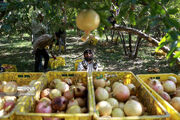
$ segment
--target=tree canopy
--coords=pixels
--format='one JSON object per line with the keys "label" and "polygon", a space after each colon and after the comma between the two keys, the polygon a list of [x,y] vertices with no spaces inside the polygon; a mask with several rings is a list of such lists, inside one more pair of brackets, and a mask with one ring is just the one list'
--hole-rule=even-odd
{"label": "tree canopy", "polygon": [[22,34],[26,33],[31,34],[31,25],[32,19],[36,18],[39,11],[43,14],[45,19],[44,22],[48,27],[49,33],[53,33],[60,28],[67,29],[77,29],[75,21],[77,14],[83,9],[94,9],[100,16],[101,21],[100,25],[97,30],[99,35],[103,35],[104,29],[112,29],[112,24],[108,20],[109,16],[113,16],[117,24],[122,26],[136,29],[160,41],[158,46],[156,50],[166,46],[170,48],[167,55],[167,59],[173,56],[174,59],[172,63],[178,58],[180,57],[180,1],[176,0],[170,1],[172,0],[5,0],[1,0],[0,5],[0,36],[7,35]]}

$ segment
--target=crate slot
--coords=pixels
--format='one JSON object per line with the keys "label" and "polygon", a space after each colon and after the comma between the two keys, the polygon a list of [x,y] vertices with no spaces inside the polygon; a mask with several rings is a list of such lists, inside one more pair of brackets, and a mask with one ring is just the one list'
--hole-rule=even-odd
{"label": "crate slot", "polygon": [[23,78],[23,75],[18,75],[18,78]]}
{"label": "crate slot", "polygon": [[69,76],[67,74],[62,74],[61,76],[65,77]]}
{"label": "crate slot", "polygon": [[30,78],[30,75],[24,75],[25,78]]}
{"label": "crate slot", "polygon": [[68,76],[72,77],[76,76],[74,74],[69,74]]}

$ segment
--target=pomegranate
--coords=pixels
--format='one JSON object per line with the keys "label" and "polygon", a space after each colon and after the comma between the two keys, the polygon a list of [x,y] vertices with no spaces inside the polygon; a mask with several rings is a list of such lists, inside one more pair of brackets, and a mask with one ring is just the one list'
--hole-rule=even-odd
{"label": "pomegranate", "polygon": [[35,112],[38,113],[51,113],[52,111],[52,110],[51,106],[49,102],[40,102],[36,105]]}
{"label": "pomegranate", "polygon": [[171,98],[167,92],[165,92],[163,91],[158,94],[164,99],[169,102],[171,99]]}
{"label": "pomegranate", "polygon": [[74,114],[75,113],[81,113],[81,109],[78,105],[75,105],[71,106],[71,107],[67,109],[66,113]]}
{"label": "pomegranate", "polygon": [[175,82],[173,83],[177,83],[177,81],[176,77],[172,76],[170,76],[169,75],[168,80]]}
{"label": "pomegranate", "polygon": [[111,92],[111,88],[109,87],[105,87],[105,88],[108,92],[109,94]]}
{"label": "pomegranate", "polygon": [[155,79],[151,80],[150,79],[149,86],[157,92],[159,93],[163,91],[164,90],[163,87],[159,81]]}
{"label": "pomegranate", "polygon": [[15,82],[8,82],[7,84],[3,85],[3,92],[7,94],[8,95],[12,95],[16,93],[17,91],[17,83]]}
{"label": "pomegranate", "polygon": [[76,100],[72,100],[74,99],[70,100],[67,106],[69,108],[74,105],[78,105],[78,101]]}
{"label": "pomegranate", "polygon": [[136,96],[130,96],[129,99],[133,99],[134,100],[139,101],[138,97]]}
{"label": "pomegranate", "polygon": [[67,98],[68,100],[72,100],[70,99],[74,98],[74,90],[72,89],[67,90],[69,91],[64,92],[64,95],[63,96]]}
{"label": "pomegranate", "polygon": [[81,11],[78,15],[76,19],[76,24],[78,28],[84,31],[91,31],[95,29],[99,26],[100,21],[100,17],[99,16],[94,10],[90,9],[89,10],[85,9]]}
{"label": "pomegranate", "polygon": [[51,81],[49,86],[51,87],[49,88],[55,88],[57,84],[61,82],[61,80],[59,79],[55,79]]}
{"label": "pomegranate", "polygon": [[51,89],[49,88],[47,88],[42,91],[41,92],[40,96],[41,98],[45,97],[49,97],[49,96]]}
{"label": "pomegranate", "polygon": [[176,91],[176,86],[174,82],[169,80],[168,80],[163,83],[164,91],[169,92],[167,93],[172,93]]}
{"label": "pomegranate", "polygon": [[49,94],[50,99],[53,99],[57,97],[61,96],[61,91],[57,89],[52,89]]}
{"label": "pomegranate", "polygon": [[107,81],[105,86],[110,86],[111,83],[109,79],[108,81]]}
{"label": "pomegranate", "polygon": [[85,83],[79,82],[75,84],[78,86],[82,86],[86,87],[87,85]]}
{"label": "pomegranate", "polygon": [[58,89],[63,93],[69,90],[69,85],[67,83],[63,82],[60,82],[56,84],[56,89]]}
{"label": "pomegranate", "polygon": [[132,100],[128,100],[125,104],[124,107],[124,111],[127,116],[140,116],[142,114],[143,110],[141,103],[137,102],[139,101],[134,100],[130,99]]}
{"label": "pomegranate", "polygon": [[87,94],[87,90],[85,86],[77,85],[75,87],[75,96],[78,97],[85,97]]}
{"label": "pomegranate", "polygon": [[64,82],[68,84],[68,85],[72,85],[72,80],[70,78],[66,78],[62,81]]}
{"label": "pomegranate", "polygon": [[81,108],[81,110],[82,113],[87,113],[88,111],[89,110],[85,107]]}
{"label": "pomegranate", "polygon": [[47,103],[51,104],[51,100],[49,98],[45,97],[42,98],[38,101],[41,102],[49,102]]}
{"label": "pomegranate", "polygon": [[129,98],[130,94],[129,88],[126,86],[122,84],[121,85],[117,85],[113,90],[113,97],[114,95],[117,100],[122,102],[127,100]]}
{"label": "pomegranate", "polygon": [[52,107],[54,110],[61,111],[65,110],[67,106],[68,102],[68,100],[63,96],[59,96],[61,97],[57,97],[52,100]]}
{"label": "pomegranate", "polygon": [[123,85],[122,83],[118,82],[114,82],[112,86],[112,88],[113,90],[116,86]]}
{"label": "pomegranate", "polygon": [[99,102],[96,106],[96,108],[99,112],[100,116],[110,116],[112,111],[112,107],[111,104],[106,101],[103,101]]}
{"label": "pomegranate", "polygon": [[176,91],[175,95],[176,97],[180,97],[180,88],[177,88]]}
{"label": "pomegranate", "polygon": [[129,87],[130,93],[131,95],[135,95],[136,93],[136,88],[134,84],[127,84],[128,89]]}
{"label": "pomegranate", "polygon": [[88,35],[89,35],[90,31],[94,30],[95,29],[99,26],[100,21],[100,17],[99,16],[94,10],[90,9],[89,10],[85,9],[81,11],[78,15],[76,19],[76,24],[78,28],[84,31],[85,31],[86,35],[85,34],[83,38],[82,39],[82,40],[86,40]]}
{"label": "pomegranate", "polygon": [[107,82],[103,79],[94,79],[94,86],[95,88],[102,87],[102,88],[105,87],[106,83]]}
{"label": "pomegranate", "polygon": [[98,102],[101,101],[105,100],[109,98],[109,94],[106,89],[99,87],[98,87],[95,92],[95,95],[96,99]]}
{"label": "pomegranate", "polygon": [[86,105],[86,98],[79,98],[81,97],[75,99],[77,100],[79,106],[81,107],[85,107]]}
{"label": "pomegranate", "polygon": [[119,105],[118,101],[114,98],[108,98],[107,101],[108,102],[111,104],[112,108],[115,108],[119,106]]}
{"label": "pomegranate", "polygon": [[125,116],[123,110],[120,108],[114,108],[112,112],[112,117],[124,117]]}
{"label": "pomegranate", "polygon": [[172,98],[172,100],[170,102],[171,105],[179,112],[180,112],[180,97],[176,97]]}
{"label": "pomegranate", "polygon": [[4,105],[3,109],[4,107],[5,112],[9,112],[14,108],[15,104],[15,102],[13,101],[5,101]]}
{"label": "pomegranate", "polygon": [[[160,84],[162,83],[158,80],[156,79],[150,79],[149,84],[150,85],[155,84],[153,83]],[[154,83],[154,81],[155,81],[155,82]]]}

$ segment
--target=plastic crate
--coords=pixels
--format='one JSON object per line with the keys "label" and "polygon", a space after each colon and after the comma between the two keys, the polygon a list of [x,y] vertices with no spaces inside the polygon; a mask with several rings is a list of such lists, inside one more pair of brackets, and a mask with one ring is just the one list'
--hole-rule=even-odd
{"label": "plastic crate", "polygon": [[1,67],[3,67],[5,70],[5,72],[17,72],[17,70],[16,65],[8,64],[2,64]]}
{"label": "plastic crate", "polygon": [[168,112],[166,110],[157,100],[139,81],[135,75],[131,72],[126,71],[120,72],[112,71],[114,72],[109,72],[103,71],[105,72],[94,72],[92,73],[92,77],[90,81],[91,81],[91,87],[94,87],[93,84],[93,79],[96,78],[100,78],[106,76],[108,76],[108,80],[110,80],[112,86],[112,83],[119,80],[123,80],[124,84],[127,84],[132,83],[136,86],[137,90],[136,95],[139,99],[142,104],[147,108],[147,113],[148,111],[149,115],[137,116],[118,117],[100,117],[96,109],[96,104],[95,97],[94,88],[91,89],[93,97],[92,97],[94,102],[93,103],[93,107],[95,112],[94,113],[94,119],[97,120],[158,120],[165,120],[170,116]]}
{"label": "plastic crate", "polygon": [[[43,73],[33,73],[17,72],[2,72],[4,73],[0,73],[0,81],[14,81],[20,86],[24,85],[28,85],[30,81],[38,79]],[[0,120],[14,120],[15,118],[14,111],[15,113],[16,105],[13,110],[8,114],[4,116],[0,117]]]}
{"label": "plastic crate", "polygon": [[92,109],[93,111],[92,102],[90,86],[90,82],[88,80],[88,76],[87,72],[80,72],[74,71],[70,71],[68,72],[49,72],[46,74],[48,78],[48,82],[49,82],[57,78],[59,79],[64,78],[72,78],[72,81],[73,83],[82,82],[87,85],[88,91],[88,96],[87,94],[88,100],[88,113],[74,114],[58,113],[40,113],[24,112],[16,112],[16,115],[18,115],[18,120],[43,120],[43,117],[62,118],[60,119],[67,120],[91,120],[93,114]]}
{"label": "plastic crate", "polygon": [[178,76],[175,74],[169,73],[171,74],[138,74],[137,76],[140,81],[140,83],[141,81],[143,85],[144,84],[149,91],[154,95],[152,96],[155,96],[158,101],[165,107],[170,114],[170,119],[173,120],[180,120],[180,113],[172,107],[172,105],[165,100],[156,92],[147,84],[149,79],[153,79],[151,78],[157,79],[161,81],[163,81],[168,80],[166,79],[170,76],[172,76],[176,77],[177,81],[177,84],[179,87],[180,83],[180,76]]}
{"label": "plastic crate", "polygon": [[65,66],[65,59],[62,57],[56,57],[56,59],[52,58],[49,59],[48,65],[51,69],[55,69],[59,67],[60,66]]}

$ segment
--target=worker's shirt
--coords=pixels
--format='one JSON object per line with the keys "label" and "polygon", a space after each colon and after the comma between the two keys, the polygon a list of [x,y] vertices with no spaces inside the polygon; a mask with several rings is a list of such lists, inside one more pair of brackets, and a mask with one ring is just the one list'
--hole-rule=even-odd
{"label": "worker's shirt", "polygon": [[33,44],[33,46],[34,50],[39,49],[45,49],[46,46],[51,46],[53,42],[52,39],[52,35],[48,34],[44,34],[39,37],[37,39]]}
{"label": "worker's shirt", "polygon": [[78,64],[78,69],[76,70],[81,71],[85,71],[89,72],[98,71],[102,71],[102,68],[101,70],[100,65],[93,61],[94,62],[89,63],[86,61],[84,60]]}

